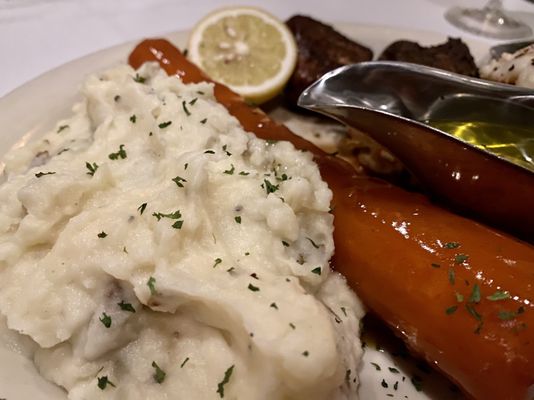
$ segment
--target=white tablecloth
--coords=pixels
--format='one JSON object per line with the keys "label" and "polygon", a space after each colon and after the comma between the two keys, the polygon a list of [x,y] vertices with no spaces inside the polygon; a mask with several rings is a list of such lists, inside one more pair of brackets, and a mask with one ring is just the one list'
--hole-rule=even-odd
{"label": "white tablecloth", "polygon": [[[241,0],[237,2],[218,0],[0,0],[0,96],[4,95],[25,82],[63,63],[95,51],[126,41],[189,28],[200,18],[214,8],[232,4],[238,4],[259,6],[284,19],[296,13],[307,14],[328,22],[338,21],[391,26],[435,31],[456,36],[470,36],[450,25],[443,17],[445,10],[452,5],[458,4],[481,6],[485,0],[262,0]],[[505,5],[510,10],[534,13],[534,5],[523,0],[506,0]]]}

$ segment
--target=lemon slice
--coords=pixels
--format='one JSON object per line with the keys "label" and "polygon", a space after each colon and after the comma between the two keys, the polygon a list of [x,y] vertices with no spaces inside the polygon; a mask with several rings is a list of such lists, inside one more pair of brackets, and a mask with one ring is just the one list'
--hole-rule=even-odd
{"label": "lemon slice", "polygon": [[277,95],[288,81],[295,67],[297,58],[297,48],[292,34],[283,22],[262,10],[248,7],[234,7],[217,10],[205,17],[194,27],[190,35],[188,47],[188,58],[201,68],[213,79],[226,85],[249,101],[259,104],[268,100]]}

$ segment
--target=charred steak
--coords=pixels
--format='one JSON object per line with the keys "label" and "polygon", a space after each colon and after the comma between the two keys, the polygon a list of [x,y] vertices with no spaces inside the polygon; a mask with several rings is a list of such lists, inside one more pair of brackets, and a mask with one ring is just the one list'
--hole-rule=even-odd
{"label": "charred steak", "polygon": [[387,47],[380,56],[379,60],[399,61],[415,63],[433,67],[473,77],[478,77],[478,69],[470,52],[466,44],[460,39],[448,38],[447,42],[436,46],[424,47],[414,42],[402,40],[394,42]]}
{"label": "charred steak", "polygon": [[290,104],[295,105],[298,98],[304,89],[326,73],[340,66],[369,60],[373,59],[373,53],[369,48],[350,40],[329,26],[306,16],[297,15],[290,18],[286,23],[295,37],[298,49],[298,59],[296,68],[286,88],[286,96]]}

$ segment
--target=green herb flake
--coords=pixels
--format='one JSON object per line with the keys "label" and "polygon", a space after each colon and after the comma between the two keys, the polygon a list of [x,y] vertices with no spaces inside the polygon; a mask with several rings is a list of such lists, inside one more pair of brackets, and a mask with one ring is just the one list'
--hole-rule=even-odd
{"label": "green herb flake", "polygon": [[296,328],[296,327],[293,323],[289,323],[289,325],[294,331]]}
{"label": "green herb flake", "polygon": [[241,216],[236,216],[234,219],[236,223],[241,224]]}
{"label": "green herb flake", "polygon": [[57,132],[58,133],[60,133],[64,130],[70,127],[68,126],[70,125],[62,125],[58,127]]}
{"label": "green herb flake", "polygon": [[235,168],[233,164],[231,164],[231,168],[222,172],[224,172],[224,174],[233,175],[235,171]]}
{"label": "green herb flake", "polygon": [[448,315],[450,315],[456,312],[458,308],[458,306],[456,305],[454,305],[450,307],[445,310],[445,313]]}
{"label": "green herb flake", "polygon": [[287,175],[284,172],[280,177],[276,177],[277,180],[281,182],[284,181],[288,180],[289,179]]}
{"label": "green herb flake", "polygon": [[182,363],[181,362],[180,368],[183,368],[190,359],[189,357],[186,357]]}
{"label": "green herb flake", "polygon": [[222,381],[218,383],[218,387],[216,393],[218,393],[221,398],[224,398],[224,386],[229,383],[229,382],[234,370],[234,365],[232,365],[225,371],[224,376]]}
{"label": "green herb flake", "polygon": [[310,242],[314,248],[319,249],[320,246],[314,242],[311,238],[307,237],[306,239],[310,241]]}
{"label": "green herb flake", "polygon": [[282,241],[283,246],[285,247],[289,247],[290,246],[288,242],[284,241]]}
{"label": "green herb flake", "polygon": [[155,278],[151,276],[148,280],[147,283],[147,285],[149,288],[151,295],[155,295],[157,293],[155,288],[156,280]]}
{"label": "green herb flake", "polygon": [[129,118],[130,122],[131,122],[135,124],[137,119],[136,115],[134,114]]}
{"label": "green herb flake", "polygon": [[202,124],[206,124],[207,120],[207,118],[205,118],[201,120],[200,123]]}
{"label": "green herb flake", "polygon": [[466,304],[466,308],[470,315],[474,317],[477,321],[481,321],[482,320],[482,316],[480,315],[472,304]]}
{"label": "green herb flake", "polygon": [[249,284],[248,287],[248,289],[254,292],[258,292],[260,289],[257,287],[251,284]]}
{"label": "green herb flake", "polygon": [[121,310],[133,313],[137,312],[136,311],[132,304],[128,303],[125,303],[124,300],[121,300],[121,302],[117,303]]}
{"label": "green herb flake", "polygon": [[383,388],[388,388],[388,386],[387,382],[383,379],[382,378],[381,385]]}
{"label": "green herb flake", "polygon": [[346,308],[344,307],[342,307],[340,308],[343,313],[345,316],[346,317],[348,316],[346,310]]}
{"label": "green herb flake", "polygon": [[140,213],[141,216],[144,212],[147,206],[147,203],[144,203],[140,205],[137,209]]}
{"label": "green herb flake", "polygon": [[251,173],[243,171],[242,171],[238,173],[240,174],[239,175],[243,176],[247,176]]}
{"label": "green herb flake", "polygon": [[97,381],[98,381],[97,385],[101,390],[105,390],[107,387],[107,385],[109,385],[113,387],[116,387],[115,384],[108,379],[108,376],[103,376],[101,377],[97,377]]}
{"label": "green herb flake", "polygon": [[36,173],[35,176],[37,178],[41,178],[43,176],[48,175],[52,175],[57,173],[55,172],[38,172],[40,173]]}
{"label": "green herb flake", "polygon": [[377,371],[381,371],[381,368],[379,364],[373,362],[369,363],[374,366],[376,370]]}
{"label": "green herb flake", "polygon": [[499,311],[498,316],[500,320],[505,321],[515,319],[518,314],[517,312],[513,311]]}
{"label": "green herb flake", "polygon": [[103,238],[107,237],[107,233],[103,231],[101,232],[97,235],[99,238]]}
{"label": "green herb flake", "polygon": [[182,107],[184,111],[187,116],[190,116],[191,114],[187,107],[185,99],[183,102],[182,100]]}
{"label": "green herb flake", "polygon": [[491,295],[485,298],[491,301],[495,301],[504,300],[510,298],[510,294],[506,291],[501,291],[497,290],[496,292]]}
{"label": "green herb flake", "polygon": [[114,101],[117,102],[121,99],[121,96],[119,95],[115,95],[114,97]]}
{"label": "green herb flake", "polygon": [[227,146],[226,144],[222,146],[222,150],[226,153],[227,156],[231,156],[232,154],[227,150]]}
{"label": "green herb flake", "polygon": [[163,380],[164,382],[166,376],[166,372],[161,369],[155,361],[153,361],[152,364],[152,366],[155,370],[155,372],[153,376],[154,380],[159,384],[163,383]]}
{"label": "green herb flake", "polygon": [[308,352],[307,350],[302,353],[302,354],[304,357],[308,357],[309,355],[309,350]]}
{"label": "green herb flake", "polygon": [[469,258],[470,257],[464,254],[457,254],[456,256],[455,254],[454,263],[457,264],[462,264],[466,262]]}
{"label": "green herb flake", "polygon": [[461,245],[457,242],[448,242],[444,244],[444,248],[449,249],[455,249],[459,247]]}
{"label": "green herb flake", "polygon": [[193,98],[189,103],[189,105],[193,106],[196,102],[197,102],[198,98]]}
{"label": "green herb flake", "polygon": [[197,94],[201,95],[205,95],[206,94],[202,91],[197,91]]}
{"label": "green herb flake", "polygon": [[96,163],[92,163],[86,162],[85,165],[89,172],[87,172],[88,175],[93,176],[99,167]]}
{"label": "green herb flake", "polygon": [[167,121],[165,122],[161,123],[157,126],[161,129],[164,129],[171,125],[172,123],[172,121]]}
{"label": "green herb flake", "polygon": [[454,285],[455,283],[455,272],[453,268],[450,268],[448,272],[448,278],[451,285]]}
{"label": "green herb flake", "polygon": [[216,258],[214,261],[213,267],[212,268],[218,267],[216,266],[222,263],[222,259],[220,258]]}
{"label": "green herb flake", "polygon": [[464,301],[464,296],[461,294],[457,292],[455,294],[457,302],[459,302],[460,303]]}
{"label": "green herb flake", "polygon": [[388,369],[391,373],[398,374],[401,372],[396,368],[392,367],[388,367]]}
{"label": "green herb flake", "polygon": [[112,160],[123,159],[127,158],[127,154],[125,150],[124,149],[124,144],[121,144],[119,147],[119,151],[118,151],[115,153],[111,153],[107,156]]}
{"label": "green herb flake", "polygon": [[184,221],[183,220],[179,220],[175,222],[172,225],[173,228],[176,229],[181,229],[183,225]]}
{"label": "green herb flake", "polygon": [[396,392],[398,390],[398,386],[399,382],[397,381],[396,381],[393,387]]}
{"label": "green herb flake", "polygon": [[99,319],[102,324],[107,328],[110,328],[112,324],[112,320],[111,317],[104,312],[103,312],[102,316]]}
{"label": "green herb flake", "polygon": [[475,283],[473,287],[472,292],[469,299],[469,302],[474,303],[479,303],[481,299],[481,296],[480,289],[479,285]]}
{"label": "green herb flake", "polygon": [[440,268],[441,266],[441,265],[436,263],[432,263],[431,266],[434,268]]}
{"label": "green herb flake", "polygon": [[141,76],[137,73],[136,74],[134,78],[133,76],[133,80],[138,83],[141,83],[142,84],[146,82],[146,78]]}
{"label": "green herb flake", "polygon": [[265,179],[264,181],[266,193],[269,194],[269,193],[273,193],[278,190],[279,190],[279,185],[274,185],[269,181]]}
{"label": "green herb flake", "polygon": [[177,176],[171,180],[174,182],[175,182],[178,187],[183,188],[184,186],[182,182],[187,182],[187,180],[179,176]]}
{"label": "green herb flake", "polygon": [[215,154],[215,151],[211,150],[208,150],[204,151],[204,154]]}
{"label": "green herb flake", "polygon": [[322,272],[322,271],[321,267],[318,267],[314,268],[311,272],[315,274],[320,276]]}
{"label": "green herb flake", "polygon": [[275,309],[277,310],[279,309],[276,303],[274,302],[270,304],[270,307]]}

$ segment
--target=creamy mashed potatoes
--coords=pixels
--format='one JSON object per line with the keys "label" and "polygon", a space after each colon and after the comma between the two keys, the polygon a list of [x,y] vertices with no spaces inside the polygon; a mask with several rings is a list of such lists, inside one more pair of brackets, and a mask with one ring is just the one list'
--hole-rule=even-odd
{"label": "creamy mashed potatoes", "polygon": [[83,89],[83,101],[74,107],[74,116],[58,124],[44,139],[6,155],[6,181],[0,188],[0,308],[9,328],[31,338],[36,344],[33,356],[38,370],[48,379],[65,388],[70,399],[357,399],[357,371],[362,349],[358,338],[362,307],[341,277],[328,269],[333,250],[333,216],[328,212],[332,195],[309,154],[298,151],[287,142],[268,143],[244,131],[236,119],[214,100],[211,84],[184,85],[177,77],[168,77],[156,65],[148,64],[136,72],[125,65],[87,79]]}
{"label": "creamy mashed potatoes", "polygon": [[493,60],[480,68],[480,74],[482,78],[503,83],[513,84],[519,86],[529,88],[534,88],[534,45],[530,45],[517,51],[513,54],[509,53],[503,53],[499,59]]}

